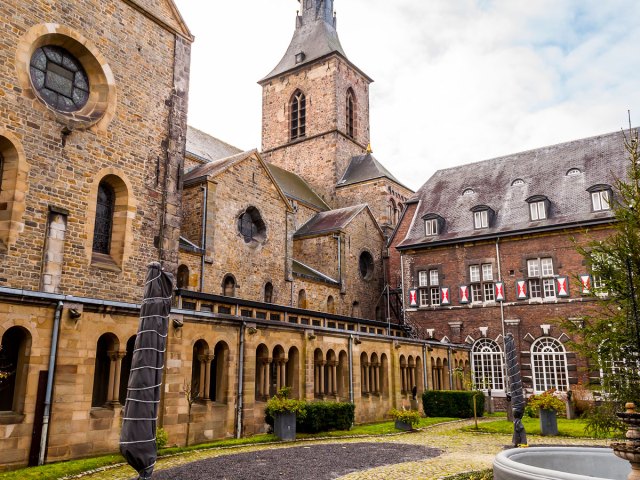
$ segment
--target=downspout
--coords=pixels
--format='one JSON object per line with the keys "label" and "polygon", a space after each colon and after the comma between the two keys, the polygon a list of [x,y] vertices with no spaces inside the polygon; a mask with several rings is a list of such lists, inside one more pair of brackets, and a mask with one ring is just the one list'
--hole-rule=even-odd
{"label": "downspout", "polygon": [[207,240],[206,232],[207,226],[208,204],[208,185],[206,184],[202,187],[203,191],[203,197],[202,220],[202,224],[201,247],[202,251],[200,271],[200,283],[199,290],[202,294],[204,287],[204,272],[205,268],[206,246],[206,238]]}
{"label": "downspout", "polygon": [[448,369],[449,385],[449,389],[453,391],[453,375],[451,357],[451,347],[447,347],[448,363]]}
{"label": "downspout", "polygon": [[354,403],[354,399],[353,376],[353,335],[350,335],[349,338],[349,391],[349,398],[351,403]]}
{"label": "downspout", "polygon": [[337,239],[337,243],[338,269],[338,280],[341,288],[342,290],[342,279],[341,258],[341,236],[339,235],[333,235],[333,239]]}
{"label": "downspout", "polygon": [[242,437],[243,392],[244,354],[245,333],[246,325],[244,321],[240,328],[239,362],[238,363],[238,386],[237,409],[236,439]]}
{"label": "downspout", "polygon": [[401,276],[401,287],[402,293],[401,291],[402,297],[401,303],[402,311],[402,319],[403,325],[406,325],[406,319],[405,298],[405,294],[404,271],[404,265],[403,256],[401,252],[400,256]]}
{"label": "downspout", "polygon": [[38,461],[38,465],[44,465],[47,445],[49,421],[50,415],[54,373],[56,361],[61,315],[63,307],[63,302],[59,301],[55,310],[50,352],[46,393],[45,398],[43,418],[43,423]]}
{"label": "downspout", "polygon": [[424,344],[423,345],[423,381],[424,391],[428,390],[428,383],[427,362],[427,347],[426,343]]}
{"label": "downspout", "polygon": [[[498,272],[498,281],[500,282],[502,281],[501,272],[500,249],[499,251],[499,238],[496,238],[495,247],[496,245],[496,253]],[[501,321],[502,329],[503,342],[504,344],[505,332],[504,306],[504,302],[500,302]]]}

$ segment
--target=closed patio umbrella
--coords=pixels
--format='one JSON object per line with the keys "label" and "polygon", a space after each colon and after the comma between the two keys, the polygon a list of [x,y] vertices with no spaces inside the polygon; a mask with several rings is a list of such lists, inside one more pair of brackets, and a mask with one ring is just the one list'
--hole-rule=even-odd
{"label": "closed patio umbrella", "polygon": [[173,284],[173,276],[163,271],[159,262],[152,262],[148,267],[138,330],[135,342],[124,410],[120,442],[120,450],[128,462],[139,474],[139,479],[150,479],[154,468],[157,456],[156,439],[156,431],[168,328],[168,319],[171,307]]}
{"label": "closed patio umbrella", "polygon": [[507,333],[505,337],[505,349],[507,373],[509,380],[511,401],[513,416],[514,430],[512,442],[515,447],[527,444],[526,432],[522,420],[526,403],[521,380],[520,367],[517,357],[517,351],[512,333]]}

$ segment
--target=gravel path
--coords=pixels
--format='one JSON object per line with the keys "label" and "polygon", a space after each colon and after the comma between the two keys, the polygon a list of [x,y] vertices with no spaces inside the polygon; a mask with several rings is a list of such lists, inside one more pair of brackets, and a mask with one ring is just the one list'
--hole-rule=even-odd
{"label": "gravel path", "polygon": [[347,474],[371,468],[421,460],[434,457],[440,454],[440,450],[418,445],[402,445],[395,443],[350,443],[348,444],[331,444],[274,449],[233,455],[227,455],[195,462],[182,466],[159,471],[153,476],[154,480],[198,480],[205,479],[228,480],[244,479],[261,480],[285,479],[308,480],[331,480]]}

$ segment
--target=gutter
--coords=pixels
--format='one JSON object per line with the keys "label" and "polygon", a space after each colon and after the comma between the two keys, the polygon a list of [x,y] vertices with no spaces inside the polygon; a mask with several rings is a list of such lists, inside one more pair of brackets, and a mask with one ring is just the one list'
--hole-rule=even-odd
{"label": "gutter", "polygon": [[63,302],[59,301],[55,310],[53,327],[51,341],[50,353],[46,392],[44,405],[43,422],[38,460],[38,465],[44,465],[47,447],[49,423],[51,407],[51,402],[53,385],[53,381],[55,370],[61,315],[63,307]]}

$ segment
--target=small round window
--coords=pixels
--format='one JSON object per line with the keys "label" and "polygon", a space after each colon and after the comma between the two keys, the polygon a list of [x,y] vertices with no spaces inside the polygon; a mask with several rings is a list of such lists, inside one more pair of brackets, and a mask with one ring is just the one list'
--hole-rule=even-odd
{"label": "small round window", "polygon": [[266,238],[266,226],[258,210],[254,207],[249,207],[242,213],[238,219],[238,230],[246,243],[263,242]]}
{"label": "small round window", "polygon": [[359,260],[359,268],[360,274],[365,280],[369,280],[373,277],[374,267],[374,260],[370,252],[365,251],[361,253]]}
{"label": "small round window", "polygon": [[30,65],[30,74],[32,85],[44,102],[57,110],[64,112],[73,112],[79,110],[87,103],[89,96],[89,82],[87,74],[78,60],[67,50],[58,46],[48,45],[36,49],[31,58]]}

